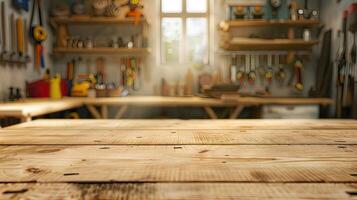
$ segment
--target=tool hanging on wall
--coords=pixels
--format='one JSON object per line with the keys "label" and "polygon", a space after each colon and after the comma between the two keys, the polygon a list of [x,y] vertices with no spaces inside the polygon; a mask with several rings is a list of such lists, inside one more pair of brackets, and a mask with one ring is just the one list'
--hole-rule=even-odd
{"label": "tool hanging on wall", "polygon": [[268,84],[272,84],[273,76],[273,71],[272,64],[273,66],[272,59],[272,55],[268,55],[267,60],[267,68],[265,74],[265,78],[268,83]]}
{"label": "tool hanging on wall", "polygon": [[141,80],[141,75],[142,63],[140,58],[137,58],[136,61],[136,78],[134,84],[134,88],[132,88],[136,91],[139,91],[140,90],[142,85]]}
{"label": "tool hanging on wall", "polygon": [[244,67],[243,62],[244,64],[243,57],[244,56],[237,56],[237,61],[239,69],[237,73],[237,77],[236,75],[238,82],[239,80],[240,85],[243,85],[244,84],[244,80],[245,76]]}
{"label": "tool hanging on wall", "polygon": [[356,42],[357,22],[357,3],[354,3],[349,6],[348,11],[348,28],[353,34],[353,45],[350,54],[352,66],[353,81],[353,110],[352,115],[353,113],[353,118],[357,119],[357,46]]}
{"label": "tool hanging on wall", "polygon": [[348,12],[344,10],[343,15],[342,32],[342,45],[337,56],[338,56],[338,98],[339,98],[337,102],[339,107],[341,108],[337,109],[341,111],[341,116],[342,114],[342,107],[345,107],[346,90],[345,86],[346,88],[345,82],[349,79],[345,76],[348,72],[347,68],[348,68],[347,50],[348,46],[347,35],[348,34],[347,29],[347,18]]}
{"label": "tool hanging on wall", "polygon": [[7,16],[5,8],[5,2],[1,2],[1,18],[2,36],[2,46],[1,61],[5,61],[9,60],[9,55],[7,49],[7,41],[8,43],[7,36],[7,25],[6,21],[7,19],[6,15]]}
{"label": "tool hanging on wall", "polygon": [[296,82],[295,87],[298,91],[302,91],[304,88],[302,77],[302,72],[303,64],[301,60],[297,59],[294,64],[295,73],[296,77]]}
{"label": "tool hanging on wall", "polygon": [[[32,13],[31,12],[30,27],[30,34],[32,38],[35,43],[35,68],[39,71],[40,67],[45,68],[44,52],[44,48],[43,43],[47,38],[47,33],[44,27],[43,28],[42,10],[41,6],[42,2],[42,0],[33,0]],[[37,11],[38,16],[39,24],[34,24],[34,18],[36,14]]]}
{"label": "tool hanging on wall", "polygon": [[251,62],[250,63],[250,70],[248,74],[248,81],[251,85],[255,85],[254,84],[256,80],[256,76],[257,78],[255,69],[256,67],[256,56],[254,55],[253,54],[250,58]]}
{"label": "tool hanging on wall", "polygon": [[244,74],[245,72],[245,77],[248,81],[249,83],[249,73],[251,66],[251,59],[250,55],[246,55],[245,58],[245,70]]}
{"label": "tool hanging on wall", "polygon": [[67,75],[66,79],[70,81],[73,81],[74,76],[74,72],[75,60],[73,59],[72,61],[67,63]]}
{"label": "tool hanging on wall", "polygon": [[237,76],[237,65],[236,61],[237,61],[235,56],[232,56],[231,59],[230,75],[230,79],[232,83],[235,83],[237,79],[236,80]]}
{"label": "tool hanging on wall", "polygon": [[18,58],[16,57],[18,57],[17,50],[17,37],[16,22],[15,15],[16,14],[12,13],[10,18],[11,30],[11,38],[12,42],[11,47],[12,47],[12,51],[10,55],[10,61],[12,62],[16,62]]}
{"label": "tool hanging on wall", "polygon": [[106,83],[107,79],[106,68],[106,60],[104,58],[100,57],[101,58],[97,58],[95,62],[96,62],[96,72],[97,76],[96,79],[98,83],[102,85]]}
{"label": "tool hanging on wall", "polygon": [[132,88],[134,87],[134,83],[136,79],[136,62],[134,58],[128,58],[127,61],[127,65],[126,78],[127,76],[126,81],[127,81],[126,84],[127,86]]}
{"label": "tool hanging on wall", "polygon": [[286,74],[284,68],[280,62],[280,56],[278,55],[276,55],[275,60],[276,58],[275,62],[277,67],[279,68],[277,72],[276,73],[276,77],[277,81],[281,84],[279,85],[283,85],[286,77]]}
{"label": "tool hanging on wall", "polygon": [[24,34],[23,33],[24,37],[24,52],[25,56],[24,60],[26,64],[27,63],[31,61],[31,58],[28,51],[29,49],[29,35],[25,33],[27,33],[27,26],[28,24],[26,19],[24,19]]}
{"label": "tool hanging on wall", "polygon": [[278,11],[279,9],[282,5],[282,0],[270,0],[270,4],[272,8],[272,15],[273,19],[278,19]]}
{"label": "tool hanging on wall", "polygon": [[19,59],[19,60],[23,62],[24,60],[24,28],[23,19],[20,17],[16,19],[17,35],[17,48]]}
{"label": "tool hanging on wall", "polygon": [[121,82],[120,82],[122,87],[125,87],[126,83],[125,85],[126,81],[126,61],[123,57],[121,60],[120,71],[120,78]]}

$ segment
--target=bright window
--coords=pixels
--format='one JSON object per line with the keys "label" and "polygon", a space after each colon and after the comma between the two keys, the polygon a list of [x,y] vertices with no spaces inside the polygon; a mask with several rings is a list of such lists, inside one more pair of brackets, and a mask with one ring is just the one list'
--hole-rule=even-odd
{"label": "bright window", "polygon": [[208,0],[161,0],[161,61],[163,64],[182,63],[207,64],[209,59],[208,56],[209,52],[208,37],[209,37],[208,30],[209,19],[208,6]]}

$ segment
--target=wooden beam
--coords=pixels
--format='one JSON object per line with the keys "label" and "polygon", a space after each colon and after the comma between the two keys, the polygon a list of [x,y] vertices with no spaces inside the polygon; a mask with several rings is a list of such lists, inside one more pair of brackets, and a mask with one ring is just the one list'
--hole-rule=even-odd
{"label": "wooden beam", "polygon": [[102,105],[101,108],[101,115],[103,119],[108,119],[109,115],[108,117],[108,106],[106,105]]}
{"label": "wooden beam", "polygon": [[242,111],[243,111],[244,107],[243,105],[238,105],[240,106],[237,106],[231,114],[230,117],[230,119],[237,119]]}
{"label": "wooden beam", "polygon": [[212,119],[218,119],[218,117],[215,112],[211,107],[207,106],[205,106],[204,109],[209,117]]}
{"label": "wooden beam", "polygon": [[101,115],[95,107],[96,106],[90,105],[86,105],[86,107],[87,107],[89,111],[95,119],[102,119],[102,116]]}
{"label": "wooden beam", "polygon": [[117,115],[116,113],[115,119],[121,119],[124,115],[128,109],[128,106],[121,106],[118,110]]}

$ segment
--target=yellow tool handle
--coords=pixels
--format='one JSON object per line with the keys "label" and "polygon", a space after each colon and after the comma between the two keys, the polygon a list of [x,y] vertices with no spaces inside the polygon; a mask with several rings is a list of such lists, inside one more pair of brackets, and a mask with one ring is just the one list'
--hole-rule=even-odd
{"label": "yellow tool handle", "polygon": [[23,19],[21,18],[17,18],[16,22],[17,26],[17,37],[18,53],[21,55],[23,55],[24,51],[24,37],[23,33],[24,35],[23,24]]}

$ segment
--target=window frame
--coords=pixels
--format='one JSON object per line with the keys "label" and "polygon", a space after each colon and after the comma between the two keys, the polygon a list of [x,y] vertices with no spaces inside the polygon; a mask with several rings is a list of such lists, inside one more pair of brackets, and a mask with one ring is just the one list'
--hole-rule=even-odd
{"label": "window frame", "polygon": [[187,22],[188,18],[205,18],[207,21],[206,25],[207,41],[207,58],[203,65],[210,65],[210,52],[211,46],[210,39],[211,35],[209,31],[210,31],[211,22],[210,21],[210,8],[211,0],[205,0],[207,3],[207,8],[206,12],[198,13],[193,13],[187,12],[187,0],[181,0],[182,4],[182,12],[173,13],[166,13],[162,11],[162,0],[159,0],[160,8],[160,17],[159,21],[160,21],[159,25],[160,29],[160,61],[161,65],[165,65],[172,64],[171,62],[167,62],[164,58],[163,51],[164,46],[163,39],[163,28],[162,26],[163,18],[178,18],[182,20],[181,35],[180,42],[181,40],[182,45],[180,45],[179,54],[179,62],[176,64],[197,64],[188,60],[189,57],[187,49]]}

